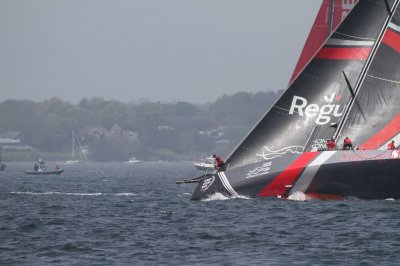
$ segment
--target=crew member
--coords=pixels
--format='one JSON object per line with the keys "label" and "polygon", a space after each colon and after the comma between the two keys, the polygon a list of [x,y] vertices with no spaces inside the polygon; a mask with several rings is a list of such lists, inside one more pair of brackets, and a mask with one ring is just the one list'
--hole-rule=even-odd
{"label": "crew member", "polygon": [[223,159],[218,155],[213,155],[214,160],[215,158],[214,167],[216,171],[217,169],[217,172],[223,171],[227,170],[225,169],[225,165]]}
{"label": "crew member", "polygon": [[326,144],[327,148],[327,150],[335,150],[336,148],[336,144],[333,138],[332,139],[328,139]]}
{"label": "crew member", "polygon": [[392,140],[388,145],[388,150],[394,150],[395,148],[394,140]]}
{"label": "crew member", "polygon": [[343,150],[347,150],[352,149],[352,143],[351,141],[347,136],[344,140],[344,142],[342,148]]}

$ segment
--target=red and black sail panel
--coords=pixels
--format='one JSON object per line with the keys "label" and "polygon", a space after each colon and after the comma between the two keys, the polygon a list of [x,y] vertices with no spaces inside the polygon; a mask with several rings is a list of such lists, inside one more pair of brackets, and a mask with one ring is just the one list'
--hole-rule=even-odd
{"label": "red and black sail panel", "polygon": [[[317,54],[313,58],[280,98],[236,149],[227,160],[228,167],[234,167],[251,163],[288,153],[302,153],[306,147],[311,134],[315,134],[311,146],[316,148],[333,135],[335,129],[330,127],[331,123],[338,122],[339,118],[343,116],[343,111],[351,96],[351,91],[348,84],[354,85],[361,75],[368,59],[371,55],[372,48],[381,34],[382,29],[390,16],[384,0],[369,0],[367,1],[359,1]],[[395,0],[388,0],[389,7],[393,6]]]}
{"label": "red and black sail panel", "polygon": [[343,20],[359,0],[350,0],[346,1],[340,0],[324,0],[322,3],[318,13],[302,51],[290,81],[290,83],[298,76],[301,71],[312,58],[315,54],[321,47],[331,34]]}
{"label": "red and black sail panel", "polygon": [[392,19],[385,30],[382,40],[367,72],[359,93],[356,98],[356,103],[353,107],[348,116],[340,137],[350,136],[360,149],[386,149],[389,141],[395,140],[396,145],[400,145],[400,7],[398,6],[394,14]]}
{"label": "red and black sail panel", "polygon": [[371,52],[371,50],[374,44],[374,41],[351,40],[335,39],[331,38],[319,51],[315,57],[319,59],[340,60],[360,60],[364,61],[367,60]]}
{"label": "red and black sail panel", "polygon": [[387,29],[382,41],[384,44],[390,47],[399,53],[400,53],[400,26],[395,24],[392,22],[391,24],[390,22],[388,29]]}

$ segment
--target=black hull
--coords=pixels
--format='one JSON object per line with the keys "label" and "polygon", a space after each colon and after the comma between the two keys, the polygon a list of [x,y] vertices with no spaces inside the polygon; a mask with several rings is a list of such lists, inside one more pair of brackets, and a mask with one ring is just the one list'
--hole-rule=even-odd
{"label": "black hull", "polygon": [[4,171],[6,167],[6,164],[2,163],[0,163],[0,171]]}
{"label": "black hull", "polygon": [[58,169],[60,170],[43,171],[25,171],[26,174],[31,175],[59,175],[63,173],[65,171],[62,169]]}
{"label": "black hull", "polygon": [[316,198],[321,199],[342,199],[352,197],[360,199],[385,199],[389,198],[400,199],[400,161],[399,157],[400,151],[331,151],[327,152],[312,152],[300,154],[291,154],[270,160],[231,169],[221,172],[201,181],[195,190],[191,199],[196,200],[207,198],[217,193],[230,197],[242,196],[251,197],[264,197],[291,198],[295,195],[302,195],[306,199]]}

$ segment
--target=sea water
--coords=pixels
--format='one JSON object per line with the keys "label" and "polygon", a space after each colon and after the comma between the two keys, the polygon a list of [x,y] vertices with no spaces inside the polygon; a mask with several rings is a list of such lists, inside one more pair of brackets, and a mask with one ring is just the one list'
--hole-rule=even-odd
{"label": "sea water", "polygon": [[217,194],[205,201],[190,201],[193,184],[175,185],[175,179],[199,175],[191,162],[168,163],[167,162],[130,164],[114,163],[89,163],[70,165],[60,165],[66,170],[61,176],[28,176],[23,173],[34,164],[18,163],[8,163],[6,170],[0,174],[0,265],[256,265],[397,265],[400,261],[400,201],[390,200],[367,201],[354,199],[342,201],[296,200],[239,197],[232,199]]}

